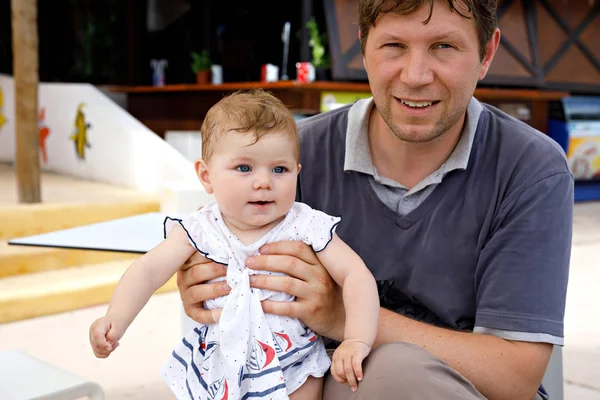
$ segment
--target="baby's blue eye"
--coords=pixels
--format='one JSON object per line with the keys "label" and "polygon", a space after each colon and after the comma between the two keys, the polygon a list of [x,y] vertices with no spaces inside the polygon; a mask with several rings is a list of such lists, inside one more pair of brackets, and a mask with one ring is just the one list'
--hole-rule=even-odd
{"label": "baby's blue eye", "polygon": [[287,170],[286,168],[281,166],[276,166],[278,167],[273,168],[273,172],[277,174],[279,174],[283,173]]}
{"label": "baby's blue eye", "polygon": [[236,166],[236,170],[238,170],[240,172],[250,172],[251,169],[250,166],[246,165],[241,165],[237,167]]}

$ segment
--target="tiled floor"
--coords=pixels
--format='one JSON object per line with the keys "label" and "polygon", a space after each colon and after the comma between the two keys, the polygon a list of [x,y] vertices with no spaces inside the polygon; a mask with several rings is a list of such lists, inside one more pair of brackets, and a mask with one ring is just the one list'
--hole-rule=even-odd
{"label": "tiled floor", "polygon": [[[95,381],[102,385],[109,400],[155,400],[172,398],[169,391],[160,379],[159,370],[180,335],[180,311],[178,293],[170,293],[153,297],[129,330],[118,351],[105,360],[96,359],[89,348],[88,339],[88,328],[91,322],[104,313],[106,306],[95,307],[79,311],[14,323],[0,325],[0,349],[21,349],[43,360]],[[566,318],[566,345],[564,350],[565,400],[600,400],[600,203],[576,204],[575,227]]]}

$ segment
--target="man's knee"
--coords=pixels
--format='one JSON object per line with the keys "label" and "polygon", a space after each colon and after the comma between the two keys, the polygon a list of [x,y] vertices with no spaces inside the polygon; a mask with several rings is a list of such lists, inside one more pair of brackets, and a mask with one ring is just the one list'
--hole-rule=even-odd
{"label": "man's knee", "polygon": [[330,377],[326,381],[324,396],[324,400],[351,399],[357,400],[368,399],[372,400],[397,398],[408,399],[435,399],[440,398],[483,399],[472,384],[445,363],[418,346],[406,343],[391,343],[376,347],[363,364],[364,379],[359,384],[359,390],[355,393],[351,392],[348,385],[340,385]]}
{"label": "man's knee", "polygon": [[390,343],[378,347],[370,354],[365,363],[364,372],[365,377],[362,384],[365,389],[368,387],[375,389],[388,391],[407,390],[407,386],[422,385],[426,384],[430,376],[427,370],[430,366],[431,361],[435,359],[432,355],[420,347],[407,343]]}

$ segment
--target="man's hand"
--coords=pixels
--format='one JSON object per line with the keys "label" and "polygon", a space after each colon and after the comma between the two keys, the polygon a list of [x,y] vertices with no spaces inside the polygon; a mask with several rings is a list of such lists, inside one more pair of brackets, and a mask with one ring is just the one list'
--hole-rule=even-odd
{"label": "man's hand", "polygon": [[202,324],[211,324],[219,321],[221,309],[208,310],[204,309],[203,302],[209,300],[214,299],[228,294],[231,289],[225,282],[204,283],[210,280],[226,276],[226,266],[214,262],[206,258],[196,251],[185,263],[177,273],[177,284],[186,314],[195,321]]}
{"label": "man's hand", "polygon": [[265,245],[260,250],[261,255],[248,258],[247,266],[252,269],[283,273],[289,276],[253,275],[249,278],[251,287],[287,293],[297,299],[293,302],[284,302],[269,300],[263,301],[263,309],[266,313],[298,318],[311,329],[320,335],[341,341],[344,333],[345,315],[342,298],[342,290],[332,279],[309,246],[299,241],[283,241]]}

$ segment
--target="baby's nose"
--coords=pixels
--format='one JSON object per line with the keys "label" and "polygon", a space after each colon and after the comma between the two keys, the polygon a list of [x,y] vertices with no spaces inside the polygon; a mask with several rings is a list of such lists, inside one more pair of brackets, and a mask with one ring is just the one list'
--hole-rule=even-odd
{"label": "baby's nose", "polygon": [[270,189],[272,185],[271,176],[271,174],[267,172],[257,172],[255,175],[255,179],[253,185],[253,186],[255,190],[262,189]]}

